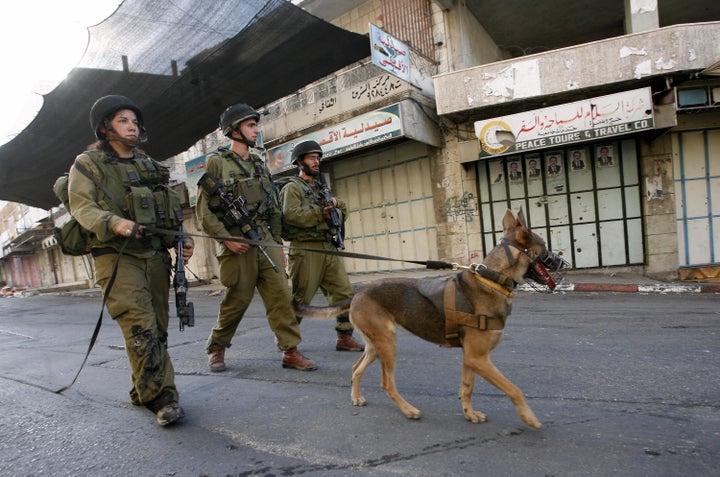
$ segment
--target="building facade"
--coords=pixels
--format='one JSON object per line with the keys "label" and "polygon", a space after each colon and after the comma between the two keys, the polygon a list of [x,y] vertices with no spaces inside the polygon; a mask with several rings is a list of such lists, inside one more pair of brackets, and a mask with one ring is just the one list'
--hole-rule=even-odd
{"label": "building facade", "polygon": [[[462,263],[477,261],[499,240],[504,210],[524,208],[531,226],[577,269],[629,268],[662,279],[700,279],[717,277],[719,245],[718,200],[720,82],[717,78],[720,55],[720,22],[682,23],[675,2],[626,2],[620,7],[625,32],[612,36],[599,32],[593,40],[574,45],[571,35],[561,47],[517,52],[498,43],[476,12],[494,2],[406,1],[375,1],[366,2],[328,21],[372,37],[372,24],[409,49],[411,77],[389,74],[370,63],[337,74],[264,108],[263,130],[269,150],[287,156],[294,143],[306,138],[324,141],[332,153],[323,165],[337,194],[349,202],[348,245],[353,251],[416,260],[439,259]],[[403,132],[386,141],[373,142],[355,133],[370,113],[378,114],[397,104],[416,107],[414,118],[428,122],[413,130],[405,127],[409,113],[398,119]],[[568,24],[568,17],[549,17],[541,28],[528,19],[523,27],[543,36],[548,28],[559,32]],[[348,269],[354,272],[383,270],[404,265],[349,260]],[[602,19],[602,13],[594,2],[582,2],[582,17]],[[336,149],[333,143],[350,130],[356,142]],[[433,88],[426,88],[421,78],[433,70]],[[698,13],[717,20],[717,10]],[[322,2],[302,2],[306,9]]]}

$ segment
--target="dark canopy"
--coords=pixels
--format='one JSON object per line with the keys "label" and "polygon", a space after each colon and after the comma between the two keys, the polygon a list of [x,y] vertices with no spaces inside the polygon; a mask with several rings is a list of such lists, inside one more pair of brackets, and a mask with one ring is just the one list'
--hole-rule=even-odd
{"label": "dark canopy", "polygon": [[217,128],[219,115],[226,106],[243,101],[257,108],[294,92],[306,85],[370,55],[369,42],[366,37],[336,27],[283,0],[125,0],[111,17],[91,28],[88,47],[79,64],[58,87],[44,97],[43,107],[30,125],[12,141],[0,147],[0,198],[46,209],[56,206],[58,202],[52,191],[53,181],[69,168],[76,155],[95,140],[89,124],[89,109],[97,97],[109,94],[128,95],[143,111],[150,140],[142,147],[154,158],[162,160],[186,150],[200,139]]}

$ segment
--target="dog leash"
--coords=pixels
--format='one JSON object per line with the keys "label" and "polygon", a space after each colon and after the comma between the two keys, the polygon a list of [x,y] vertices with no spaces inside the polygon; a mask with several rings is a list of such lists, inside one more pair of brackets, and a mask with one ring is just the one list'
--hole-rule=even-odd
{"label": "dog leash", "polygon": [[[420,261],[394,258],[382,256],[335,250],[318,249],[316,248],[292,246],[292,249],[344,257],[363,259],[402,262],[422,265],[431,270],[458,269],[458,264],[435,260]],[[228,241],[239,242],[258,246],[280,248],[285,248],[284,245],[273,242],[259,241],[255,241],[241,237],[234,236],[230,237],[226,236],[218,236],[183,232],[183,233],[173,230],[157,228],[150,226],[144,226],[144,229],[152,233],[177,236],[180,235],[211,239],[221,241]]]}
{"label": "dog leash", "polygon": [[[293,246],[294,249],[312,252],[353,258],[392,261],[411,263],[425,266],[429,269],[456,269],[460,267],[456,264],[440,261],[419,261],[399,259],[381,256],[334,250],[330,250]],[[118,257],[114,265],[103,299],[100,314],[84,358],[72,382],[53,392],[57,394],[61,394],[72,386],[78,378],[98,337],[101,326],[106,301],[116,277],[118,265],[128,239],[118,253]],[[284,248],[284,245],[273,242],[255,241],[239,237],[229,237],[206,235],[152,227],[144,226],[147,232],[175,236],[181,235],[222,241],[226,240],[267,247]],[[136,234],[139,224],[135,223],[131,236]]]}

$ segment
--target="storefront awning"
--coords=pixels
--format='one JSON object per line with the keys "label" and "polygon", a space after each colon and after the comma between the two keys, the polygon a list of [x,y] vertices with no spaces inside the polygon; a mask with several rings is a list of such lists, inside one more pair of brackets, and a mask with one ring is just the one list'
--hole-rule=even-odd
{"label": "storefront awning", "polygon": [[125,0],[111,17],[90,29],[88,48],[80,62],[60,85],[44,97],[44,104],[34,121],[14,139],[0,148],[0,199],[47,209],[58,205],[51,189],[55,179],[69,168],[74,158],[95,140],[88,121],[89,108],[98,97],[109,94],[128,95],[143,111],[150,141],[143,146],[152,157],[162,160],[184,151],[217,127],[219,115],[227,105],[245,102],[257,108],[295,92],[302,87],[370,55],[368,37],[338,28],[283,0],[216,0],[210,3],[191,0]]}

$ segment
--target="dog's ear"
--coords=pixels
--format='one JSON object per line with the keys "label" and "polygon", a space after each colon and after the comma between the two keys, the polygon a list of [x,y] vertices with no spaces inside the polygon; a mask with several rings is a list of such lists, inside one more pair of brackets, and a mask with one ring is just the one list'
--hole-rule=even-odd
{"label": "dog's ear", "polygon": [[503,230],[506,234],[511,231],[515,229],[518,223],[518,222],[510,209],[509,208],[506,212],[502,221]]}
{"label": "dog's ear", "polygon": [[517,220],[518,222],[522,227],[527,229],[527,223],[524,216],[523,210],[524,209],[520,208],[517,215]]}
{"label": "dog's ear", "polygon": [[530,231],[527,224],[522,208],[520,208],[517,215],[517,219],[518,229],[516,235],[516,240],[520,243],[527,246],[530,242]]}

